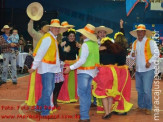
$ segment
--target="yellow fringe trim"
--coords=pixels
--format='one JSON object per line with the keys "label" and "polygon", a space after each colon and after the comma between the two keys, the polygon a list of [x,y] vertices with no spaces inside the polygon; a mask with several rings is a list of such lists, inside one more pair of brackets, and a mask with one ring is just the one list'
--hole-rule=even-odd
{"label": "yellow fringe trim", "polygon": [[66,101],[60,100],[57,99],[57,102],[66,103],[70,103],[79,101],[76,99],[71,99],[70,101]]}
{"label": "yellow fringe trim", "polygon": [[50,114],[52,114],[58,110],[56,109],[52,110],[50,110]]}
{"label": "yellow fringe trim", "polygon": [[102,114],[106,112],[103,111],[97,111],[97,113]]}
{"label": "yellow fringe trim", "polygon": [[36,71],[34,71],[31,75],[30,83],[29,90],[29,95],[28,93],[29,97],[28,95],[28,100],[25,101],[25,103],[29,106],[35,106],[36,105],[35,100],[35,84],[36,80],[35,82]]}

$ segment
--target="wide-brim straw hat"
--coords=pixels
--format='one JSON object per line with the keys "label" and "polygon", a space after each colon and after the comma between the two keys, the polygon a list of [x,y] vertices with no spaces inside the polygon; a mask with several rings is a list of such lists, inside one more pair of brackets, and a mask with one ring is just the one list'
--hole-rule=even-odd
{"label": "wide-brim straw hat", "polygon": [[67,21],[65,21],[61,23],[61,26],[66,27],[70,28],[68,27],[73,28],[76,27],[74,25],[70,25]]}
{"label": "wide-brim straw hat", "polygon": [[38,2],[34,2],[30,4],[29,4],[26,10],[27,14],[29,18],[36,21],[40,20],[43,15],[43,9],[42,5]]}
{"label": "wide-brim straw hat", "polygon": [[50,27],[56,27],[60,28],[59,34],[60,33],[62,33],[68,30],[69,29],[60,25],[60,20],[58,19],[52,19],[50,25],[45,25],[43,28],[44,31],[47,32],[49,31]]}
{"label": "wide-brim straw hat", "polygon": [[79,32],[88,38],[93,41],[96,41],[97,43],[97,38],[95,34],[95,27],[92,25],[91,24],[87,24],[83,29],[79,29],[75,31]]}
{"label": "wide-brim straw hat", "polygon": [[4,25],[2,29],[1,30],[3,33],[4,31],[4,29],[8,29],[12,30],[12,27],[9,27],[9,25]]}
{"label": "wide-brim straw hat", "polygon": [[145,28],[147,27],[143,24],[139,24],[135,30],[131,31],[130,30],[130,34],[136,38],[137,38],[137,31],[140,30],[146,30],[146,35],[147,37],[151,37],[152,35],[152,31],[151,31]]}
{"label": "wide-brim straw hat", "polygon": [[98,26],[100,27],[96,27],[95,31],[96,35],[99,31],[103,30],[106,31],[106,34],[110,34],[113,33],[113,30],[110,28],[103,26]]}

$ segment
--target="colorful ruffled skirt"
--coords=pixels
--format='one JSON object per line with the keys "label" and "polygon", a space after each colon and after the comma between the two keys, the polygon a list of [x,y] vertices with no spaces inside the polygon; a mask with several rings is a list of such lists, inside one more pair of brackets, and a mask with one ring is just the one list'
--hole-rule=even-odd
{"label": "colorful ruffled skirt", "polygon": [[131,78],[128,70],[128,66],[124,65],[125,66],[106,65],[103,65],[98,68],[99,72],[97,76],[94,79],[92,84],[93,84],[92,94],[97,98],[97,113],[104,113],[104,111],[101,98],[113,97],[112,111],[123,113],[123,112],[127,112],[132,108],[133,104],[130,103],[131,87]]}
{"label": "colorful ruffled skirt", "polygon": [[42,90],[42,86],[41,75],[37,73],[37,70],[35,71],[34,72],[30,74],[29,85],[28,86],[27,95],[25,103],[29,106],[35,106],[36,105],[38,100],[41,98]]}
{"label": "colorful ruffled skirt", "polygon": [[[77,70],[73,70],[68,74],[64,74],[64,82],[59,93],[58,99],[57,100],[58,102],[67,103],[76,102],[78,101],[77,90]],[[66,60],[65,63],[64,67],[70,66],[71,65],[75,63],[77,61],[75,60]]]}

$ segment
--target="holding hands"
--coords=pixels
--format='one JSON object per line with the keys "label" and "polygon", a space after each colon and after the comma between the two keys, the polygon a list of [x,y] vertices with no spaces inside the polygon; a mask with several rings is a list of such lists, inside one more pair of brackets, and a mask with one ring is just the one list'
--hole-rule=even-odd
{"label": "holding hands", "polygon": [[64,47],[66,45],[66,41],[62,42],[61,42],[60,46],[61,44],[61,47]]}
{"label": "holding hands", "polygon": [[81,44],[77,42],[76,43],[76,47],[81,48]]}
{"label": "holding hands", "polygon": [[146,68],[149,68],[151,64],[152,63],[147,62],[146,64]]}
{"label": "holding hands", "polygon": [[32,69],[29,69],[28,71],[30,74],[34,72],[36,70]]}
{"label": "holding hands", "polygon": [[65,67],[65,69],[64,74],[68,74],[71,70],[69,66]]}

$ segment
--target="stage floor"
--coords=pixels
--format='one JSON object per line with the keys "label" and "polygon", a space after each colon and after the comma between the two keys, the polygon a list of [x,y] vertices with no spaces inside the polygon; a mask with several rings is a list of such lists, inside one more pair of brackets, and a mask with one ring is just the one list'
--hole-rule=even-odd
{"label": "stage floor", "polygon": [[[7,83],[0,86],[0,122],[32,122],[37,121],[44,122],[48,121],[49,122],[76,122],[78,121],[79,109],[79,103],[64,104],[60,103],[58,104],[61,106],[61,110],[56,111],[54,114],[57,118],[58,119],[48,119],[50,120],[36,118],[36,114],[27,107],[25,103],[26,95],[27,94],[28,82],[29,76],[25,76],[18,78],[18,83],[17,85],[13,85],[11,81],[7,82]],[[121,115],[114,115],[108,120],[102,120],[101,117],[104,114],[97,114],[96,112],[96,108],[91,108],[90,111],[91,122],[103,122],[107,121],[116,122],[152,122],[156,121],[155,119],[159,119],[160,122],[163,122],[163,93],[158,92],[158,90],[163,90],[163,79],[159,82],[154,82],[160,85],[153,84],[153,103],[155,102],[153,109],[156,111],[153,111],[152,115],[146,115],[142,112],[137,112],[133,110],[137,107],[137,93],[135,87],[135,80],[132,80],[132,84],[131,101],[134,104],[132,110],[126,115],[125,116]],[[157,118],[153,119],[155,118],[154,114],[157,114]],[[158,111],[159,108],[159,113]]]}

